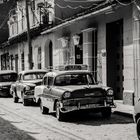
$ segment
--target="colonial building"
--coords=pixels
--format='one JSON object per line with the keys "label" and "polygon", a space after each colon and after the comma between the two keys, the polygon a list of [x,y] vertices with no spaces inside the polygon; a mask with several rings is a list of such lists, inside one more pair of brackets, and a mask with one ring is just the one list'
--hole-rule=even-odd
{"label": "colonial building", "polygon": [[[0,3],[0,44],[3,44],[4,47],[7,43],[9,35],[9,34],[8,30],[9,31],[7,22],[9,18],[9,13],[12,12],[12,11],[15,6],[15,1],[13,0],[8,0],[10,1],[7,0],[7,2],[3,0],[1,0]],[[1,64],[1,69],[5,69],[9,67],[9,61],[8,52],[5,51],[5,49],[1,49],[3,50],[0,50],[2,55],[0,57],[1,57],[0,66]]]}
{"label": "colonial building", "polygon": [[[115,99],[119,99],[124,101],[124,103],[134,104],[134,99],[136,102],[140,95],[140,56],[139,52],[140,44],[139,40],[140,36],[140,8],[139,1],[135,0],[136,1],[126,0],[125,1],[119,0],[99,0],[89,1],[81,0],[77,1],[73,0],[32,0],[28,4],[31,42],[32,48],[32,56],[33,68],[41,68],[46,69],[55,66],[67,64],[87,64],[89,68],[93,73],[96,79],[97,80],[107,86],[111,86],[114,90]],[[17,71],[29,69],[29,59],[30,53],[27,38],[27,30],[26,7],[25,0],[18,0],[14,15],[11,12],[8,24],[9,26],[9,35],[8,46],[1,47],[0,56],[4,55],[3,50],[7,50],[9,56],[13,56],[10,65]]]}

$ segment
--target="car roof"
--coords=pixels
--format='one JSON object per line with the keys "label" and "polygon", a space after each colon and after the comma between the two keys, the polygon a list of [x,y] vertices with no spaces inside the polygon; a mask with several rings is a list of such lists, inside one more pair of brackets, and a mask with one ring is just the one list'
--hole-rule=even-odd
{"label": "car roof", "polygon": [[53,77],[63,74],[82,74],[87,73],[85,74],[92,73],[90,71],[86,70],[72,70],[70,71],[55,71],[46,73],[44,77],[48,76]]}
{"label": "car roof", "polygon": [[17,74],[17,72],[13,70],[2,70],[1,69],[0,74],[9,74],[13,73]]}
{"label": "car roof", "polygon": [[18,73],[21,74],[32,73],[37,72],[47,72],[47,70],[41,69],[33,69],[31,70],[25,70]]}

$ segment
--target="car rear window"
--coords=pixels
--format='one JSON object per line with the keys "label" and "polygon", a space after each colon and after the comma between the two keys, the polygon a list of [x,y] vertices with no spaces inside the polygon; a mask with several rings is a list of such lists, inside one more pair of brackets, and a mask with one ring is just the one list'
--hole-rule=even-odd
{"label": "car rear window", "polygon": [[0,77],[0,82],[15,82],[17,79],[17,74],[13,73],[11,74],[1,74]]}

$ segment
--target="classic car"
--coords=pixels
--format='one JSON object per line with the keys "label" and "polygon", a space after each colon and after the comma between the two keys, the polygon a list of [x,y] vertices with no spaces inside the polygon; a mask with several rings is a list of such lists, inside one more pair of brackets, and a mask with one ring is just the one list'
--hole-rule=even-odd
{"label": "classic car", "polygon": [[10,90],[11,84],[15,82],[17,79],[17,73],[15,71],[11,70],[4,70],[0,71],[0,95],[3,96],[10,96]]}
{"label": "classic car", "polygon": [[[112,88],[102,86],[96,83],[92,74],[92,73],[86,70],[71,70],[71,67],[70,70],[55,71],[49,72],[44,76],[42,84],[43,85],[37,86],[35,88],[34,98],[35,102],[40,104],[40,109],[42,114],[46,114],[50,112],[55,111],[56,112],[56,116],[59,121],[63,121],[65,115],[66,118],[66,113],[73,111],[73,112],[79,110],[90,110],[90,109],[97,112],[101,112],[103,117],[105,117],[109,118],[111,115],[111,108],[115,106],[113,100],[113,92]],[[67,69],[69,69],[68,66]]]}
{"label": "classic car", "polygon": [[133,115],[134,121],[136,124],[136,130],[138,138],[140,140],[140,98],[136,104],[135,103],[134,110],[134,114]]}
{"label": "classic car", "polygon": [[46,74],[46,70],[25,70],[27,71],[23,71],[18,74],[18,78],[16,82],[15,83],[11,85],[11,93],[13,97],[13,100],[16,104],[20,98],[21,99],[24,106],[27,106],[29,102],[29,101],[33,101],[34,94],[34,90],[35,86],[40,85],[41,85],[42,80],[44,75]]}

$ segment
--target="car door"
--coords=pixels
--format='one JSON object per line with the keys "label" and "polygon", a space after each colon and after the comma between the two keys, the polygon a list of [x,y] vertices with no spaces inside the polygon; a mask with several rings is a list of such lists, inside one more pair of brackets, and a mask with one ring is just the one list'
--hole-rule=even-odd
{"label": "car door", "polygon": [[52,92],[54,78],[52,77],[46,77],[47,83],[46,81],[46,86],[45,86],[43,94],[44,100],[44,104],[48,109],[49,107],[49,110],[53,111],[54,99],[55,99]]}
{"label": "car door", "polygon": [[18,81],[17,79],[16,86],[17,95],[20,99],[21,97],[21,88],[22,78],[22,74],[19,74]]}

